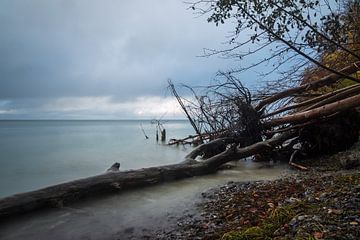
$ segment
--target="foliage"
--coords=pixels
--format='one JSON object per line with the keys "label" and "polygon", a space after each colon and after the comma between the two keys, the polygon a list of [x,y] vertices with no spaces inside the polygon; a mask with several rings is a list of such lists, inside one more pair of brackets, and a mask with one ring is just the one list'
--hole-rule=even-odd
{"label": "foliage", "polygon": [[317,66],[327,74],[332,73],[343,75],[338,71],[342,66],[327,65],[322,58],[324,53],[329,54],[340,51],[335,54],[344,55],[341,60],[348,59],[348,61],[340,61],[343,66],[360,59],[357,49],[359,36],[360,1],[356,0],[338,0],[331,2],[324,0],[278,0],[262,1],[256,0],[252,1],[242,0],[220,0],[206,1],[202,0],[192,3],[192,8],[202,14],[208,14],[208,22],[213,22],[217,25],[230,21],[236,24],[230,42],[230,48],[223,50],[207,50],[205,56],[217,54],[230,58],[243,59],[257,53],[256,60],[250,64],[244,61],[240,62],[241,66],[229,72],[236,73],[242,72],[261,65],[267,64],[273,69],[262,73],[262,77],[269,76],[274,77],[273,73],[278,73],[280,77],[277,81],[273,79],[278,85],[285,85],[291,80],[298,83],[301,78],[299,73],[310,67]]}
{"label": "foliage", "polygon": [[[341,30],[342,38],[346,38],[346,42],[342,43],[347,45],[348,49],[357,54],[359,53],[360,49],[360,1],[348,1],[344,4],[343,2],[344,8],[339,17],[342,23]],[[358,59],[342,49],[334,49],[330,47],[321,52],[319,56],[319,61],[323,64],[334,69],[341,69],[357,61]],[[309,82],[315,81],[327,75],[329,73],[316,66],[311,66],[304,70],[301,82],[303,84]],[[309,92],[312,94],[322,94],[350,86],[356,84],[356,82],[345,78],[343,78],[334,84],[320,88],[318,90]],[[360,75],[360,71],[350,75],[355,78],[359,78]],[[296,100],[301,102],[305,98],[300,98]],[[319,44],[324,44],[323,41],[319,40]]]}
{"label": "foliage", "polygon": [[275,231],[280,228],[285,224],[289,222],[292,218],[296,216],[296,213],[299,209],[304,207],[303,202],[298,202],[296,203],[287,205],[280,207],[269,209],[268,217],[261,223],[257,226],[250,227],[239,231],[232,231],[224,234],[221,240],[245,240],[256,239],[272,239]]}
{"label": "foliage", "polygon": [[351,0],[341,3],[337,0],[333,4],[327,1],[311,0],[278,0],[262,1],[256,0],[252,1],[242,0],[218,0],[216,1],[200,1],[193,5],[193,10],[201,2],[205,2],[211,6],[206,9],[206,12],[212,12],[207,21],[217,24],[222,23],[229,19],[235,19],[237,23],[236,30],[236,37],[240,34],[242,30],[247,29],[254,30],[250,38],[253,42],[260,41],[264,30],[267,34],[268,40],[273,40],[286,39],[291,43],[296,45],[299,49],[308,47],[299,43],[305,43],[312,48],[318,51],[329,50],[334,50],[335,46],[351,43],[355,35],[358,36],[355,31],[359,24],[354,22],[359,16],[352,14],[343,14],[344,11],[352,13],[357,12],[352,10],[359,8],[359,1],[355,1]]}

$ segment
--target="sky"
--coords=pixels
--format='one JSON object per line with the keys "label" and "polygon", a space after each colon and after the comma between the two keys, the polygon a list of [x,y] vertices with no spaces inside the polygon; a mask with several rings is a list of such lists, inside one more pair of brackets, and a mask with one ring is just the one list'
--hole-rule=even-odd
{"label": "sky", "polygon": [[182,0],[133,0],[129,1],[107,0],[0,0],[0,119],[147,119],[163,117],[170,119],[185,118],[180,108],[167,89],[167,78],[178,84],[182,83],[194,85],[206,84],[213,78],[218,70],[229,68],[234,62],[217,57],[204,58],[200,56],[205,48],[222,48],[232,28],[231,23],[218,27],[207,22],[206,17],[195,15]]}

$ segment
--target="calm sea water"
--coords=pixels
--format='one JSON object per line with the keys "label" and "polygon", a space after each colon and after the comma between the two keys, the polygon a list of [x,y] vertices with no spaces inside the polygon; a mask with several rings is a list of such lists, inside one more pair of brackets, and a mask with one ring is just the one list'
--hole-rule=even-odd
{"label": "calm sea water", "polygon": [[[154,166],[179,162],[190,150],[183,147],[174,147],[166,146],[156,142],[155,137],[155,126],[148,121],[127,121],[0,121],[0,197],[31,190],[62,182],[102,173],[115,162],[120,162],[122,170]],[[169,121],[164,124],[168,138],[180,138],[193,133],[188,121]],[[145,139],[141,129],[141,123],[149,139]]]}
{"label": "calm sea water", "polygon": [[[155,126],[146,121],[50,121],[0,122],[0,194],[4,196],[78,178],[101,173],[116,161],[120,161],[122,169],[138,168],[177,162],[181,160],[187,152],[191,150],[180,147],[171,147],[157,144],[155,140]],[[200,199],[201,193],[212,187],[223,184],[229,181],[243,181],[266,180],[278,178],[284,173],[287,165],[276,165],[272,168],[263,168],[260,163],[254,163],[244,159],[233,163],[235,167],[229,170],[221,170],[213,174],[195,177],[139,189],[120,194],[107,195],[102,198],[84,200],[64,208],[35,212],[10,221],[0,227],[0,239],[9,240],[46,240],[50,238],[54,240],[73,239],[132,239],[139,238],[150,231],[161,230],[168,228],[176,229],[178,217],[197,211],[196,203]],[[193,132],[186,121],[172,121],[165,124],[169,137],[187,136]],[[145,140],[140,128],[140,122],[151,139]]]}

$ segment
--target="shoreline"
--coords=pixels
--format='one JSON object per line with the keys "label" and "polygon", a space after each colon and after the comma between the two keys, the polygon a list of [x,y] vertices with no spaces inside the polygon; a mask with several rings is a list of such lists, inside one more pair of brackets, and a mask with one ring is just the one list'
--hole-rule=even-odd
{"label": "shoreline", "polygon": [[304,164],[310,167],[310,171],[306,172],[295,171],[277,180],[246,182],[229,182],[224,185],[202,193],[202,198],[197,206],[199,215],[188,216],[184,215],[178,218],[178,228],[169,230],[159,231],[151,238],[162,239],[222,239],[226,240],[239,239],[360,239],[360,233],[360,166],[360,142],[357,142],[350,150],[329,156],[306,160]]}
{"label": "shoreline", "polygon": [[[114,195],[107,199],[91,201],[74,205],[73,209],[61,208],[39,217],[32,215],[26,220],[20,221],[5,231],[4,239],[22,239],[32,233],[33,239],[47,239],[50,233],[55,234],[60,239],[88,238],[93,239],[219,239],[268,239],[304,239],[357,239],[360,235],[358,228],[360,224],[360,179],[359,166],[353,168],[360,161],[360,141],[351,150],[339,153],[329,157],[322,157],[314,161],[298,162],[310,168],[310,172],[284,171],[273,178],[255,178],[254,172],[250,173],[244,169],[244,174],[248,175],[245,181],[236,182],[231,179],[224,181],[216,187],[211,183],[213,176],[194,178],[146,188],[147,193],[134,191],[135,195],[127,194]],[[199,188],[192,194],[185,190],[185,186]],[[169,194],[169,188],[184,200],[179,204],[179,198]],[[276,169],[261,168],[260,172],[265,172],[269,173]],[[244,232],[252,234],[251,238],[242,238]],[[154,206],[158,206],[165,214],[159,214]],[[87,223],[97,222],[90,230]],[[138,201],[139,197],[143,198],[137,207],[134,201]],[[222,174],[229,174],[233,170],[224,170]],[[198,186],[199,182],[206,183],[207,187]],[[15,233],[11,229],[20,229],[25,230]],[[169,209],[164,203],[172,203]],[[163,189],[159,192],[154,192],[154,189]],[[183,196],[182,191],[186,191],[187,196]],[[66,235],[69,230],[72,236]],[[124,202],[124,196],[129,200]],[[274,216],[279,216],[275,220],[274,224]],[[275,225],[276,229],[269,224]]]}
{"label": "shoreline", "polygon": [[169,230],[178,228],[178,218],[182,216],[197,217],[197,204],[201,198],[201,193],[216,186],[221,186],[230,181],[240,181],[276,179],[283,175],[286,166],[276,165],[271,169],[260,168],[260,164],[247,161],[239,161],[236,168],[219,171],[214,174],[180,180],[125,192],[79,202],[70,206],[30,213],[3,224],[0,231],[0,238],[9,240],[28,239],[45,240],[51,235],[55,239],[122,239],[154,239],[158,232],[165,229]]}

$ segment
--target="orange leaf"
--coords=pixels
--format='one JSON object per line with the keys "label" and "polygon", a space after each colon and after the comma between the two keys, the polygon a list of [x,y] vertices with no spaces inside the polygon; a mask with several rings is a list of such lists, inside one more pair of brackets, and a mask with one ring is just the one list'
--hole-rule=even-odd
{"label": "orange leaf", "polygon": [[248,210],[252,213],[256,213],[258,210],[255,208],[251,208]]}
{"label": "orange leaf", "polygon": [[323,232],[316,232],[312,235],[316,238],[314,239],[322,239],[323,237]]}

